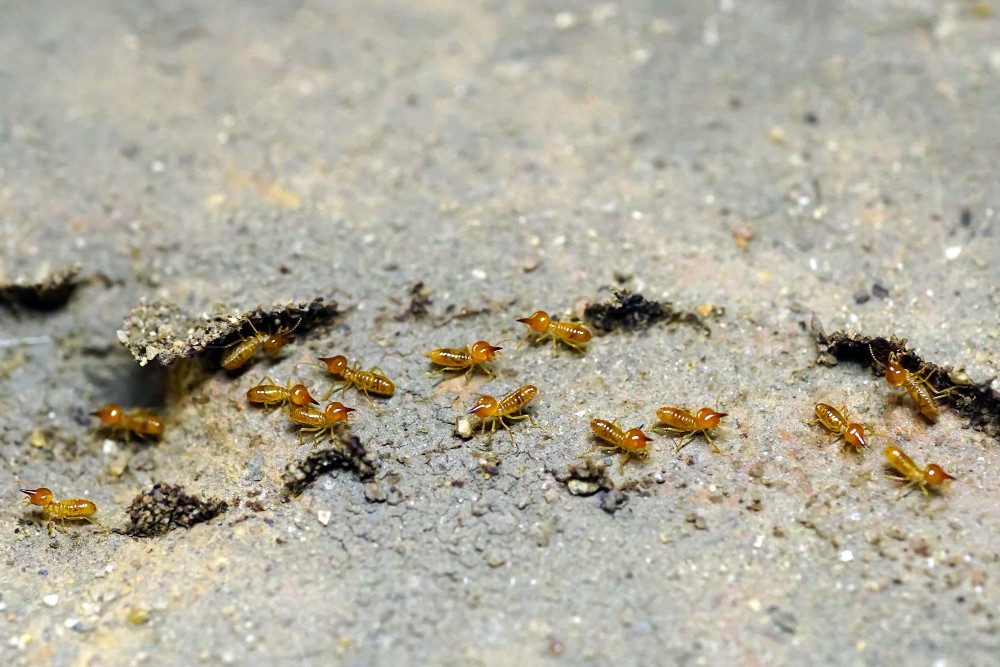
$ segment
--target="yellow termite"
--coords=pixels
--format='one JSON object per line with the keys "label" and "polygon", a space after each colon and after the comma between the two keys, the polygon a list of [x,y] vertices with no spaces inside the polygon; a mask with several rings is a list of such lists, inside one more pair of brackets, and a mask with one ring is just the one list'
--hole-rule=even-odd
{"label": "yellow termite", "polygon": [[903,476],[901,477],[886,475],[887,478],[908,482],[897,492],[897,499],[901,496],[903,492],[913,486],[919,487],[924,495],[928,495],[927,486],[938,487],[946,481],[956,478],[946,473],[937,463],[931,463],[921,468],[896,445],[887,445],[884,450],[885,455],[890,465]]}
{"label": "yellow termite", "polygon": [[224,355],[220,363],[223,368],[230,371],[239,369],[252,359],[258,349],[262,347],[267,355],[273,355],[286,345],[294,340],[293,332],[302,320],[298,320],[292,328],[282,328],[271,334],[258,332],[251,320],[247,320],[255,334],[236,343],[232,349]]}
{"label": "yellow termite", "polygon": [[480,396],[472,409],[467,412],[478,417],[482,420],[482,429],[484,433],[487,420],[491,420],[491,436],[495,429],[497,421],[508,431],[513,445],[514,439],[512,431],[505,422],[504,418],[515,420],[528,418],[534,423],[534,421],[530,414],[518,414],[538,393],[538,388],[533,385],[525,385],[499,399],[489,395]]}
{"label": "yellow termite", "polygon": [[61,532],[65,532],[65,520],[84,520],[102,527],[104,526],[90,517],[97,512],[97,507],[92,501],[80,498],[55,501],[51,490],[45,487],[33,488],[27,488],[27,484],[20,480],[15,480],[24,487],[19,490],[28,497],[23,500],[24,504],[39,506],[43,509],[43,519],[48,521],[47,525],[50,536],[54,536],[55,520],[59,520],[61,524],[60,528]]}
{"label": "yellow termite", "polygon": [[596,445],[583,455],[598,450],[621,450],[622,454],[620,460],[620,473],[623,473],[625,463],[631,457],[646,459],[652,448],[650,444],[651,439],[639,428],[633,428],[625,431],[618,420],[610,421],[602,419],[595,419],[590,422],[590,426],[594,434],[601,439],[611,444],[609,445]]}
{"label": "yellow termite", "polygon": [[538,334],[535,342],[540,342],[551,336],[554,345],[557,339],[578,351],[583,352],[583,346],[591,340],[592,335],[589,329],[581,323],[553,320],[547,312],[540,310],[527,317],[516,320],[528,326],[533,333]]}

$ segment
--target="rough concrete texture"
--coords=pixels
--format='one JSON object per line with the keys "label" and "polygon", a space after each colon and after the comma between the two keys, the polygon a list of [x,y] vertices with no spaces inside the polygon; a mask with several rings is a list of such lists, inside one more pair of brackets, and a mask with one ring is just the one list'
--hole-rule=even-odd
{"label": "rough concrete texture", "polygon": [[[0,28],[0,280],[28,283],[80,264],[79,285],[64,306],[50,313],[0,304],[0,450],[4,463],[0,663],[13,665],[320,664],[994,664],[1000,646],[999,443],[947,409],[933,425],[918,415],[907,397],[858,364],[818,367],[809,323],[814,312],[827,329],[903,338],[921,357],[984,381],[998,376],[1000,81],[1000,20],[995,2],[904,0],[708,2],[195,2],[6,3]],[[344,314],[235,376],[192,366],[140,368],[116,339],[126,314],[145,300],[167,302],[188,313],[232,313],[318,296],[337,301]],[[326,393],[325,370],[305,364],[335,353],[382,369],[398,386],[388,401],[345,394],[356,411],[351,432],[376,453],[380,470],[368,486],[349,470],[335,470],[284,503],[284,467],[310,454],[281,415],[248,407],[244,393],[265,374]],[[497,379],[430,376],[422,351],[523,335],[515,320],[539,308],[580,314],[614,285],[697,312],[723,308],[708,337],[694,326],[662,326],[595,337],[586,353],[505,342]],[[595,444],[587,422],[596,416],[650,428],[660,405],[716,405],[731,414],[715,434],[721,456],[697,438],[675,456],[671,437],[658,435],[647,463],[603,457],[616,489],[573,496],[555,475]],[[138,540],[80,522],[50,540],[38,510],[21,507],[16,479],[98,503],[101,522],[120,530],[133,497],[161,481],[229,504],[220,518]],[[528,382],[542,390],[512,434],[457,438],[454,423],[480,392],[501,394]],[[933,460],[958,478],[941,492],[896,498],[898,483],[883,478],[885,442],[898,442],[920,465]],[[113,401],[158,411],[169,424],[161,441],[104,440],[88,412]],[[874,432],[872,448],[847,457],[810,418],[820,401],[845,406]],[[418,318],[409,303],[418,280],[431,302]]]}

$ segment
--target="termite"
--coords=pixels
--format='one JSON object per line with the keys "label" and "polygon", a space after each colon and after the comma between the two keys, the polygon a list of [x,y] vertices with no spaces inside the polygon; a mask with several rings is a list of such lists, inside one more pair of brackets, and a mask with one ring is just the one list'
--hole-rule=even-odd
{"label": "termite", "polygon": [[810,424],[819,423],[837,436],[837,440],[843,438],[845,446],[853,447],[856,452],[867,446],[865,439],[865,432],[863,426],[857,423],[850,422],[847,413],[824,403],[817,403],[815,407],[816,418],[806,423]]}
{"label": "termite", "polygon": [[[900,353],[894,350],[889,352],[887,360],[884,365],[884,378],[891,387],[903,387],[906,391],[923,416],[930,421],[934,421],[938,417],[939,411],[934,397],[935,393],[921,372],[911,373],[904,368],[900,361]],[[875,357],[870,343],[869,348],[873,361],[879,363]]]}
{"label": "termite", "polygon": [[43,520],[47,520],[47,525],[50,536],[54,536],[55,520],[60,520],[61,524],[60,531],[65,533],[65,520],[84,520],[102,527],[104,526],[90,517],[97,512],[97,507],[92,501],[84,499],[70,499],[54,502],[52,490],[43,487],[30,489],[26,483],[20,480],[15,480],[24,487],[19,490],[28,497],[22,500],[25,505],[34,505],[43,508]]}
{"label": "termite", "polygon": [[287,404],[290,408],[319,403],[310,394],[307,388],[301,383],[286,387],[276,383],[270,377],[266,376],[258,384],[247,391],[247,398],[249,402],[267,407],[279,407]]}
{"label": "termite", "polygon": [[275,354],[283,347],[294,340],[293,332],[301,322],[300,318],[292,328],[282,328],[271,334],[258,332],[251,320],[247,320],[254,332],[252,336],[243,339],[234,345],[232,349],[224,355],[220,363],[223,368],[229,371],[237,370],[246,364],[255,354],[258,349],[262,347],[265,353],[270,356]]}
{"label": "termite", "polygon": [[495,372],[485,363],[494,361],[497,352],[501,350],[501,347],[492,345],[486,341],[480,340],[471,345],[467,345],[465,349],[457,348],[442,348],[436,349],[425,355],[429,358],[431,362],[442,367],[435,372],[466,371],[467,376],[478,367],[492,377]]}
{"label": "termite", "polygon": [[720,413],[708,407],[703,407],[696,413],[692,414],[690,410],[680,407],[672,407],[668,406],[659,408],[656,415],[662,424],[654,427],[654,430],[663,429],[683,436],[675,448],[675,453],[679,452],[685,445],[689,438],[701,433],[712,446],[715,452],[722,453],[710,436],[708,430],[715,428],[719,425],[722,418],[726,417],[729,413]]}
{"label": "termite", "polygon": [[143,438],[150,437],[159,437],[163,435],[165,428],[163,420],[144,409],[136,409],[126,413],[118,404],[107,404],[100,409],[89,414],[97,417],[101,422],[101,428],[105,428],[114,433],[125,433],[127,440],[132,432]]}
{"label": "termite", "polygon": [[485,432],[486,421],[491,420],[491,436],[495,429],[497,421],[508,431],[513,445],[514,439],[512,431],[504,421],[504,417],[515,420],[528,418],[534,423],[531,414],[518,414],[538,393],[538,388],[533,385],[525,385],[498,400],[492,396],[486,395],[480,396],[472,409],[467,412],[481,419],[482,425],[482,432]]}
{"label": "termite", "polygon": [[902,477],[886,475],[887,478],[908,482],[897,492],[897,498],[901,497],[904,491],[913,486],[919,487],[924,495],[928,495],[927,486],[939,486],[947,480],[956,479],[947,473],[937,463],[931,463],[920,469],[913,460],[896,445],[889,445],[885,447],[884,452],[890,466],[900,473]]}
{"label": "termite", "polygon": [[354,408],[345,407],[341,402],[331,402],[322,410],[311,405],[295,406],[290,409],[289,416],[292,421],[300,425],[299,436],[301,444],[303,432],[315,432],[315,440],[318,441],[324,432],[329,430],[332,438],[335,433],[336,426],[346,422]]}
{"label": "termite", "polygon": [[590,426],[595,435],[602,440],[608,442],[611,446],[596,445],[583,455],[596,450],[621,450],[622,454],[620,460],[620,473],[623,473],[625,462],[632,456],[645,460],[652,448],[650,444],[651,438],[644,434],[641,428],[633,428],[625,431],[619,421],[610,422],[603,419],[595,419],[590,422]]}
{"label": "termite", "polygon": [[370,393],[387,397],[393,395],[395,388],[394,383],[382,374],[381,368],[377,366],[367,371],[360,369],[360,363],[356,364],[354,368],[348,366],[346,357],[341,355],[320,359],[326,366],[327,371],[337,379],[323,400],[326,400],[334,392],[338,383],[343,384],[342,393],[346,391],[351,385],[355,386],[369,398]]}
{"label": "termite", "polygon": [[592,339],[592,333],[581,323],[564,321],[557,321],[552,319],[547,312],[539,310],[528,317],[516,320],[528,326],[533,333],[542,334],[536,337],[536,344],[550,337],[554,345],[557,339],[578,351],[583,351],[582,347]]}

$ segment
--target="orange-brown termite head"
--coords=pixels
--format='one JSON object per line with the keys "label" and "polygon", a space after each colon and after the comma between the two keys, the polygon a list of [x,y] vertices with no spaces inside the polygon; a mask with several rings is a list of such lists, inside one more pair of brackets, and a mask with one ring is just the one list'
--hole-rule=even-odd
{"label": "orange-brown termite head", "polygon": [[355,409],[344,406],[341,402],[331,402],[324,408],[324,414],[329,424],[332,424],[347,420],[351,412],[355,411]]}
{"label": "orange-brown termite head", "polygon": [[539,310],[533,313],[530,317],[517,319],[518,322],[528,325],[531,330],[537,333],[542,333],[547,331],[551,322],[551,319],[547,312]]}
{"label": "orange-brown termite head", "polygon": [[643,433],[640,428],[632,428],[625,432],[620,445],[622,449],[632,452],[648,453],[652,446],[648,443],[653,439]]}
{"label": "orange-brown termite head", "polygon": [[722,418],[728,416],[728,413],[719,413],[712,409],[707,407],[702,407],[695,415],[697,422],[698,428],[702,429],[713,428],[718,426]]}
{"label": "orange-brown termite head", "polygon": [[479,363],[489,361],[494,361],[496,352],[501,350],[501,347],[492,345],[486,341],[480,340],[473,344],[470,349],[471,356],[474,361]]}
{"label": "orange-brown termite head", "polygon": [[850,423],[845,430],[842,435],[845,442],[857,450],[867,447],[864,429],[862,425],[855,423]]}
{"label": "orange-brown termite head", "polygon": [[289,391],[289,399],[292,405],[301,406],[311,404],[318,404],[318,401],[312,397],[308,390],[303,384],[300,383],[293,386]]}
{"label": "orange-brown termite head", "polygon": [[956,478],[947,473],[936,463],[930,463],[924,471],[924,482],[929,485],[939,485],[943,483],[947,480],[952,480]]}
{"label": "orange-brown termite head", "polygon": [[124,412],[120,406],[116,404],[107,404],[100,409],[89,414],[97,417],[105,425],[114,425],[122,423]]}
{"label": "orange-brown termite head", "polygon": [[467,414],[472,414],[481,419],[490,417],[496,414],[499,408],[499,402],[493,396],[483,395],[477,401],[473,408]]}
{"label": "orange-brown termite head", "polygon": [[[45,507],[52,503],[53,495],[51,490],[44,487],[34,489],[28,488],[21,488],[20,491],[28,496],[24,500],[25,504],[29,504],[38,506]],[[27,487],[26,483],[20,480],[15,480],[19,483]]]}
{"label": "orange-brown termite head", "polygon": [[342,377],[345,371],[349,368],[347,360],[344,355],[336,355],[336,356],[319,359],[326,365],[328,373],[332,375]]}
{"label": "orange-brown termite head", "polygon": [[[887,383],[893,387],[898,387],[903,385],[909,375],[908,371],[904,368],[900,362],[900,356],[898,351],[890,351],[884,366],[884,376]],[[871,344],[869,344],[869,350],[873,360],[877,363]]]}

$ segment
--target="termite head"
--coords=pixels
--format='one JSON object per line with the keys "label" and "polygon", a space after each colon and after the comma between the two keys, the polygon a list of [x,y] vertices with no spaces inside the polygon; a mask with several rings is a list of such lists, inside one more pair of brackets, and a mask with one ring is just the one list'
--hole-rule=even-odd
{"label": "termite head", "polygon": [[344,406],[341,402],[331,402],[324,408],[324,415],[329,423],[336,423],[341,421],[345,421],[349,418],[349,414],[356,409]]}
{"label": "termite head", "polygon": [[[50,489],[42,487],[34,489],[26,488],[19,489],[23,493],[28,497],[24,499],[24,503],[44,507],[52,503],[53,495]],[[19,483],[27,487],[26,483],[20,480],[15,480]]]}
{"label": "termite head", "polygon": [[631,452],[642,453],[648,453],[652,446],[648,443],[653,439],[644,434],[640,428],[632,428],[625,432],[622,442],[621,448]]}
{"label": "termite head", "polygon": [[472,414],[482,419],[493,416],[497,412],[499,405],[497,399],[492,396],[484,395],[479,398],[474,406],[467,414]]}
{"label": "termite head", "polygon": [[501,350],[501,347],[492,345],[486,341],[480,340],[475,343],[471,346],[470,351],[473,360],[477,362],[493,361],[497,352]]}
{"label": "termite head", "polygon": [[282,328],[267,337],[262,344],[265,353],[269,354],[273,354],[286,345],[295,340],[293,333],[301,322],[301,318],[290,328]]}
{"label": "termite head", "polygon": [[908,373],[900,362],[899,353],[895,351],[889,353],[885,366],[885,379],[890,386],[897,387],[902,385],[906,380]]}
{"label": "termite head", "polygon": [[120,406],[116,404],[108,404],[100,409],[89,414],[97,417],[105,425],[112,425],[120,423],[124,413]]}
{"label": "termite head", "polygon": [[843,437],[846,442],[857,450],[868,446],[866,445],[864,429],[862,425],[855,423],[849,423]]}
{"label": "termite head", "polygon": [[939,485],[945,482],[946,480],[955,479],[955,477],[947,474],[938,464],[932,463],[927,466],[927,468],[924,474],[924,481],[929,485]]}
{"label": "termite head", "polygon": [[516,321],[528,325],[533,332],[540,333],[545,332],[548,328],[551,322],[550,316],[544,311],[538,310],[530,316],[526,318],[521,318]]}
{"label": "termite head", "polygon": [[317,400],[313,398],[306,387],[300,383],[293,386],[289,392],[290,400],[293,405],[300,406],[310,404],[318,404]]}
{"label": "termite head", "polygon": [[342,377],[348,366],[346,357],[342,355],[337,355],[337,356],[319,359],[326,365],[329,374]]}
{"label": "termite head", "polygon": [[703,407],[695,415],[699,428],[714,428],[718,426],[722,418],[729,415],[726,413],[721,413],[717,412],[711,408]]}

